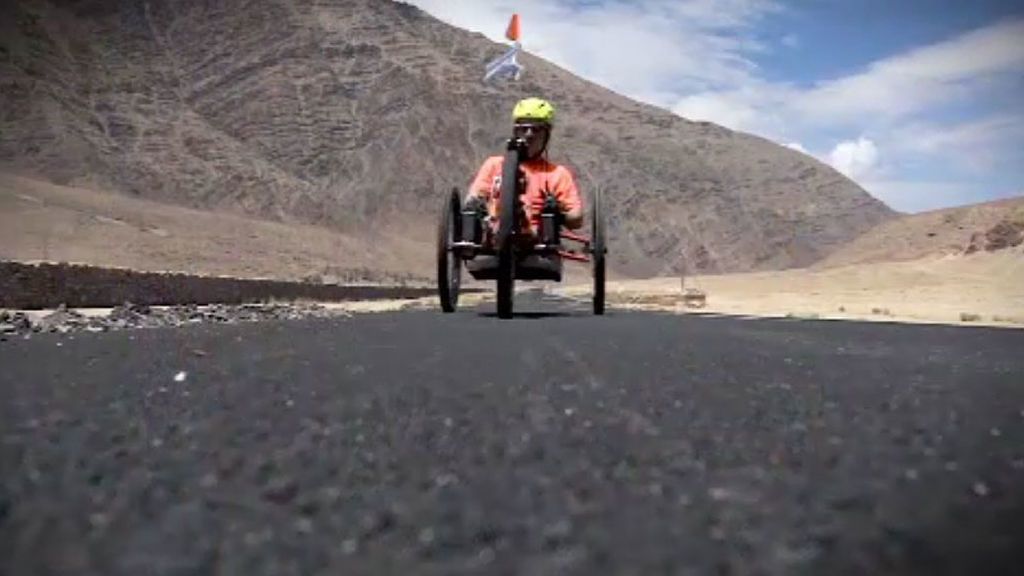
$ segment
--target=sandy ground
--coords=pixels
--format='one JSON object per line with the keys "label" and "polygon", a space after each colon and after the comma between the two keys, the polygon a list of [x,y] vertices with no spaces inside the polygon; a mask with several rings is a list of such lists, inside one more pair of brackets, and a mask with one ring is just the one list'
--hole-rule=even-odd
{"label": "sandy ground", "polygon": [[[715,313],[759,316],[865,320],[1024,327],[1024,251],[1019,248],[992,253],[927,258],[906,262],[865,264],[816,270],[800,269],[784,271],[686,278],[686,287],[703,290],[707,297],[705,308],[688,308],[683,303],[680,277],[608,282],[608,302],[612,305],[690,313]],[[552,292],[579,297],[589,297],[591,286],[584,284],[552,288]]]}

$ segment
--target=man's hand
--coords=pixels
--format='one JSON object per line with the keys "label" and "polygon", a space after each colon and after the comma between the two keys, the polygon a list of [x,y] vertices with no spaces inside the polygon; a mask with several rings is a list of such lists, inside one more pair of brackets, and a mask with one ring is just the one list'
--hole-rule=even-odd
{"label": "man's hand", "polygon": [[548,194],[545,199],[543,206],[543,212],[553,212],[556,216],[556,221],[557,225],[566,227],[572,229],[577,229],[581,227],[583,223],[583,218],[582,207],[574,210],[564,211],[553,194]]}
{"label": "man's hand", "polygon": [[563,213],[565,226],[570,229],[577,229],[583,226],[583,212],[582,208],[577,208]]}

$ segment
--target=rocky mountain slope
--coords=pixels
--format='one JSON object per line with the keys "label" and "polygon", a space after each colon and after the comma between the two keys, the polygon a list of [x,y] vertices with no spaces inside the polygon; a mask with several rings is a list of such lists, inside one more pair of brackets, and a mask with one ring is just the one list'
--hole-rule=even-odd
{"label": "rocky mountain slope", "polygon": [[561,110],[551,158],[572,165],[584,191],[605,187],[615,270],[632,275],[665,274],[684,264],[691,270],[732,271],[807,265],[895,214],[833,169],[798,152],[708,123],[691,122],[654,107],[639,104],[529,55],[522,59],[528,71],[519,83],[491,86],[481,84],[483,64],[504,48],[479,35],[453,28],[408,5],[387,0],[154,0],[145,2],[38,0],[2,3],[0,15],[0,168],[39,175],[60,184],[82,185],[187,207],[232,211],[274,220],[321,225],[358,235],[362,229],[395,230],[415,240],[428,261],[440,196],[452,186],[464,187],[483,158],[500,150],[512,104],[526,94],[551,98]]}

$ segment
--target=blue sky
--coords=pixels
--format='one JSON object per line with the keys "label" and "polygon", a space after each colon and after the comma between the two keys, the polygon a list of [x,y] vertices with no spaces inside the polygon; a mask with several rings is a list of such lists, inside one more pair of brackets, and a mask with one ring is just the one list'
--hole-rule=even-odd
{"label": "blue sky", "polygon": [[688,119],[707,120],[774,140],[831,164],[897,210],[915,212],[1024,194],[1024,1],[889,0],[633,0],[409,0],[441,20],[501,41],[510,13],[521,13],[524,49],[627,96],[668,109]]}

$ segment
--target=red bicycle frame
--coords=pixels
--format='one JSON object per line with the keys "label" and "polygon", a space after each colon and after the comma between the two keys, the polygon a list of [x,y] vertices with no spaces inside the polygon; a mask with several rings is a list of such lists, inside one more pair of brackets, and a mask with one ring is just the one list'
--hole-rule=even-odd
{"label": "red bicycle frame", "polygon": [[577,242],[583,244],[583,252],[572,250],[559,250],[559,255],[564,258],[579,262],[590,262],[590,258],[584,253],[589,250],[591,242],[590,238],[567,230],[562,230],[560,233],[561,238]]}

